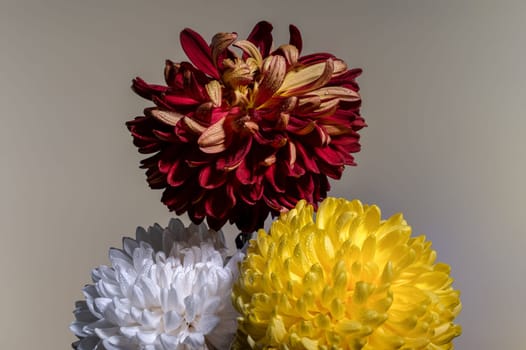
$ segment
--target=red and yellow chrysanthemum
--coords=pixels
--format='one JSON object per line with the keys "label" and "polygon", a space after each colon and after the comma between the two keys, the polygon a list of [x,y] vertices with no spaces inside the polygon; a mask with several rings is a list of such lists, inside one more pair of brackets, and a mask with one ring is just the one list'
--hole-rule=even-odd
{"label": "red and yellow chrysanthemum", "polygon": [[359,113],[361,99],[355,78],[361,73],[361,69],[349,69],[344,61],[328,53],[318,53],[301,56],[302,40],[297,27],[290,26],[290,42],[272,50],[272,26],[266,22],[259,22],[245,40],[238,40],[237,33],[217,33],[208,45],[200,35],[191,29],[182,30],[180,37],[182,47],[191,62],[176,63],[167,60],[165,70],[166,85],[151,85],[136,77],[133,83],[133,90],[156,105],[145,110],[146,114],[126,123],[140,152],[154,155],[142,161],[151,188],[164,190],[162,202],[178,214],[187,213],[196,224],[206,218],[212,229],[219,229],[228,219],[246,233],[261,227],[269,212],[274,214],[292,208],[301,198],[315,205],[325,197],[329,188],[328,177],[339,179],[345,165],[355,165],[352,154],[360,150],[358,131],[366,125]]}

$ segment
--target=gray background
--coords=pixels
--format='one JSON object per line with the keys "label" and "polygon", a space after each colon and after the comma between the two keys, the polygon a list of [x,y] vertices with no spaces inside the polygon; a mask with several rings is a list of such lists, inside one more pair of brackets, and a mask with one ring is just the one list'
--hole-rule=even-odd
{"label": "gray background", "polygon": [[138,169],[139,156],[123,123],[140,113],[149,104],[132,93],[128,86],[136,74],[151,82],[161,82],[164,58],[184,59],[178,40],[179,31],[190,26],[209,39],[217,31],[235,31],[244,37],[259,19],[272,21],[278,43],[288,40],[287,24],[297,24],[304,34],[305,52],[328,51],[365,70],[360,80],[364,102],[363,113],[370,127],[362,133],[363,151],[357,156],[359,167],[346,169],[343,180],[334,185],[331,194],[380,204],[386,216],[402,210],[416,233],[426,233],[438,251],[439,259],[452,265],[456,288],[461,290],[464,309],[459,319],[465,333],[456,342],[458,349],[522,349],[524,345],[525,277],[524,247],[525,145],[526,74],[525,69],[526,3],[519,1],[214,1],[2,1],[0,5],[0,161],[0,217],[2,245],[0,255],[0,348],[5,349],[66,349],[74,338],[68,330],[74,300],[81,298],[80,288],[89,281],[90,268],[107,262],[108,247],[120,245],[121,235],[133,235],[136,225],[166,224],[171,214],[159,203],[160,193],[148,190],[143,171]]}

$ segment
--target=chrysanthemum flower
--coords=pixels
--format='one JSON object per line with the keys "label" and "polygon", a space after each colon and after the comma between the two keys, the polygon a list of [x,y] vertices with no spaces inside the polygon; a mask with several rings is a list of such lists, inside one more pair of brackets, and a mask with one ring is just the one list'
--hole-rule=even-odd
{"label": "chrysanthemum flower", "polygon": [[154,102],[155,107],[145,109],[145,115],[128,122],[128,127],[140,152],[154,155],[142,161],[150,188],[164,189],[162,202],[178,214],[188,212],[193,222],[198,223],[206,218],[211,228],[218,229],[228,220],[245,232],[252,232],[261,226],[270,212],[276,214],[292,207],[302,198],[315,205],[325,196],[329,188],[327,177],[339,179],[345,165],[355,165],[352,153],[360,151],[358,130],[366,125],[359,114],[361,100],[355,78],[361,73],[361,69],[348,69],[344,61],[328,53],[318,53],[301,56],[302,40],[297,27],[290,26],[290,42],[272,50],[272,26],[266,22],[259,22],[245,40],[238,40],[237,33],[217,33],[209,46],[198,33],[190,29],[182,30],[180,37],[182,47],[191,62],[166,62],[165,73],[166,85],[151,85],[137,77],[133,83],[133,90],[143,97]]}
{"label": "chrysanthemum flower", "polygon": [[453,349],[452,339],[460,334],[461,328],[452,322],[461,309],[458,291],[452,289],[449,265],[435,262],[436,253],[424,236],[411,237],[411,230],[400,213],[382,221],[379,207],[363,205],[358,201],[328,198],[320,206],[315,218],[312,207],[303,201],[272,224],[269,234],[262,230],[258,231],[257,239],[250,241],[247,256],[240,269],[240,276],[233,289],[235,306],[241,314],[238,334],[233,349],[361,349],[365,350],[414,349]]}
{"label": "chrysanthemum flower", "polygon": [[123,238],[123,249],[111,249],[109,255],[112,266],[101,266],[93,270],[92,277],[94,284],[86,286],[83,290],[86,300],[76,302],[75,319],[70,328],[80,339],[72,345],[79,350],[183,350],[228,349],[236,329],[236,313],[231,303],[231,289],[238,272],[236,267],[244,255],[237,253],[226,263],[226,250],[222,233],[208,230],[203,224],[199,226],[192,225],[186,229],[179,220],[173,219],[165,230],[157,224],[147,230],[138,227],[135,239]]}

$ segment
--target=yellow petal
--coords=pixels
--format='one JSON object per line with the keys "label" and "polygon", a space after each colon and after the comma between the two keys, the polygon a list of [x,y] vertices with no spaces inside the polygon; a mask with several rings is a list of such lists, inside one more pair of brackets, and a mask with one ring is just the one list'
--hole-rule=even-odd
{"label": "yellow petal", "polygon": [[296,64],[298,60],[299,55],[299,51],[298,50],[294,45],[287,44],[279,47],[278,50],[280,50],[285,58],[289,66]]}
{"label": "yellow petal", "polygon": [[283,82],[280,88],[275,94],[286,97],[300,94],[305,92],[314,90],[322,86],[328,82],[332,76],[333,68],[332,60],[326,60],[328,61],[315,64],[294,70],[287,73]]}
{"label": "yellow petal", "polygon": [[247,40],[239,40],[234,43],[233,46],[237,47],[244,51],[246,54],[254,59],[259,67],[261,67],[263,59],[259,50],[253,43]]}
{"label": "yellow petal", "polygon": [[214,106],[218,107],[221,105],[222,95],[222,88],[220,82],[216,80],[211,80],[205,87],[207,92]]}

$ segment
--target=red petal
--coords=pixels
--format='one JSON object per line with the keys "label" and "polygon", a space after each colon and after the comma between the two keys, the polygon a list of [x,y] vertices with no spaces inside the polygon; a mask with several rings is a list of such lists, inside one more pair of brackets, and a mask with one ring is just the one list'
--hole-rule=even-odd
{"label": "red petal", "polygon": [[260,180],[261,176],[257,176],[255,173],[254,167],[250,166],[248,160],[247,162],[248,158],[245,158],[240,164],[235,171],[236,171],[236,176],[240,183],[247,185],[253,184]]}
{"label": "red petal", "polygon": [[181,161],[175,161],[172,165],[166,179],[169,185],[173,187],[177,187],[182,185],[187,179],[194,175],[195,171],[187,166]]}
{"label": "red petal", "polygon": [[176,77],[179,70],[178,65],[176,65],[173,61],[169,60],[165,60],[165,64],[164,75],[166,84],[171,87],[175,87]]}
{"label": "red petal", "polygon": [[167,89],[167,87],[159,85],[152,85],[148,84],[143,80],[137,76],[132,82],[132,90],[140,96],[148,100],[152,100],[153,96],[161,96]]}
{"label": "red petal", "polygon": [[354,68],[342,74],[336,76],[331,79],[327,85],[334,86],[342,86],[347,87],[355,91],[359,91],[359,87],[355,80],[362,72],[362,69],[358,68]]}
{"label": "red petal", "polygon": [[275,165],[277,164],[274,164],[269,167],[268,168],[265,173],[265,178],[267,181],[276,192],[281,193],[285,193],[285,184],[280,182],[281,179],[282,181],[282,177],[278,170],[279,168]]}
{"label": "red petal", "polygon": [[257,23],[249,35],[247,40],[253,43],[257,47],[258,47],[263,57],[269,56],[270,49],[272,44],[272,34],[271,34],[273,27],[270,23],[265,21],[260,21],[262,22]]}
{"label": "red petal", "polygon": [[246,143],[239,145],[233,145],[230,147],[236,151],[231,152],[223,158],[221,158],[217,161],[216,166],[217,169],[222,170],[230,171],[238,167],[249,152],[252,144],[252,137],[248,137]]}
{"label": "red petal", "polygon": [[152,100],[160,109],[167,110],[173,110],[173,106],[169,105],[166,101],[163,100],[164,97],[163,96],[157,97],[159,96],[153,96]]}
{"label": "red petal", "polygon": [[202,168],[199,173],[199,183],[201,187],[208,189],[213,189],[217,188],[222,185],[227,181],[227,177],[226,173],[215,170],[215,166],[209,165]]}
{"label": "red petal", "polygon": [[232,196],[226,193],[226,188],[218,188],[208,194],[206,198],[204,204],[205,211],[208,216],[214,218],[226,218],[229,210],[233,207]]}
{"label": "red petal", "polygon": [[179,215],[186,211],[191,205],[191,199],[196,198],[199,192],[196,185],[191,183],[189,183],[184,186],[174,187],[168,187],[163,193],[161,200],[170,210],[175,211]]}
{"label": "red petal", "polygon": [[289,44],[293,45],[297,48],[299,53],[301,53],[302,47],[302,39],[301,34],[298,28],[297,27],[293,25],[289,25],[289,29],[290,37]]}
{"label": "red petal", "polygon": [[335,58],[335,56],[329,53],[316,53],[304,56],[303,56],[299,58],[298,62],[303,64],[308,65],[319,63],[325,61],[329,59]]}
{"label": "red petal", "polygon": [[169,103],[176,106],[187,106],[196,105],[200,103],[200,102],[190,97],[183,95],[171,94],[167,94],[164,96],[164,100]]}
{"label": "red petal", "polygon": [[316,162],[312,157],[312,153],[306,151],[301,142],[296,142],[295,145],[296,145],[297,157],[297,161],[301,161],[305,166],[308,171],[316,173],[319,173],[319,169]]}
{"label": "red petal", "polygon": [[243,187],[239,188],[237,192],[242,201],[248,204],[252,205],[256,204],[258,200],[260,200],[263,194],[264,187],[261,182],[256,182],[255,184],[246,186],[241,186]]}
{"label": "red petal", "polygon": [[221,78],[211,58],[211,49],[202,37],[196,32],[188,28],[181,32],[180,37],[181,45],[184,51],[192,63],[200,70],[216,79]]}
{"label": "red petal", "polygon": [[322,160],[328,164],[332,165],[336,165],[339,166],[344,164],[341,153],[331,147],[315,147],[314,150],[315,154]]}
{"label": "red petal", "polygon": [[149,168],[146,172],[147,177],[147,181],[151,189],[162,189],[166,187],[167,185],[166,180],[166,176],[158,171],[157,169],[153,168]]}

